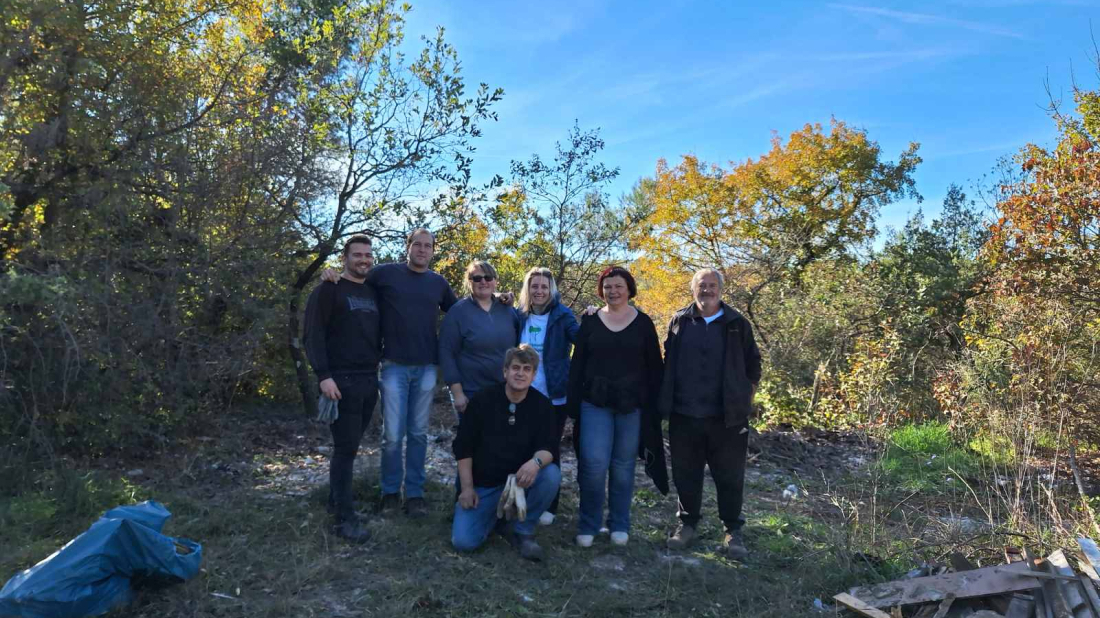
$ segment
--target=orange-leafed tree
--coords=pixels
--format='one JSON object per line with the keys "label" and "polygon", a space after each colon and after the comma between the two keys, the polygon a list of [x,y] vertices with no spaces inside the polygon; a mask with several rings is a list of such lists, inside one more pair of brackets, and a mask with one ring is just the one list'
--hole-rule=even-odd
{"label": "orange-leafed tree", "polygon": [[633,247],[670,273],[685,274],[702,267],[718,267],[727,274],[727,294],[744,309],[766,345],[770,335],[767,320],[757,313],[758,302],[771,285],[781,281],[797,281],[814,261],[840,256],[875,236],[874,218],[882,206],[905,196],[919,198],[911,175],[920,161],[917,144],[912,144],[893,162],[884,160],[880,147],[865,132],[834,119],[826,130],[821,124],[808,124],[785,139],[775,136],[768,154],[723,168],[687,155],[676,166],[660,160],[652,182],[643,183],[648,215],[635,235]]}

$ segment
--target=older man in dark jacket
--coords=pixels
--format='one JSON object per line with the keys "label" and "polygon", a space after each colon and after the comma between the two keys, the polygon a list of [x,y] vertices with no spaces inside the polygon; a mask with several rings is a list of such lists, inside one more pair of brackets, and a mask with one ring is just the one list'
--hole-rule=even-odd
{"label": "older man in dark jacket", "polygon": [[709,466],[716,485],[719,515],[725,526],[724,545],[731,557],[741,559],[747,556],[741,530],[744,524],[742,509],[749,419],[754,395],[761,375],[761,357],[749,322],[739,313],[720,300],[724,283],[722,274],[714,269],[703,269],[694,275],[691,284],[694,303],[680,311],[671,319],[665,344],[665,367],[659,404],[662,414],[668,418],[673,479],[678,493],[680,525],[668,542],[669,548],[686,548],[695,538],[701,509],[705,466]]}

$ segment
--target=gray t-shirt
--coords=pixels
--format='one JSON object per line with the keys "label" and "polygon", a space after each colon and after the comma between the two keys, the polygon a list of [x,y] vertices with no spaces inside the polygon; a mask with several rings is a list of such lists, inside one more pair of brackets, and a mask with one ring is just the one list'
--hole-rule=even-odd
{"label": "gray t-shirt", "polygon": [[462,385],[464,393],[468,397],[489,386],[503,382],[503,361],[508,349],[518,344],[520,321],[518,313],[512,308],[494,300],[489,311],[485,311],[470,297],[461,300],[450,309],[444,319],[440,330],[439,359],[444,383],[448,385],[457,383]]}
{"label": "gray t-shirt", "polygon": [[438,363],[438,344],[436,328],[440,309],[447,312],[458,300],[447,281],[435,271],[415,272],[404,263],[392,263],[373,267],[366,280],[376,291],[380,308],[383,343],[382,359],[405,365],[426,365]]}

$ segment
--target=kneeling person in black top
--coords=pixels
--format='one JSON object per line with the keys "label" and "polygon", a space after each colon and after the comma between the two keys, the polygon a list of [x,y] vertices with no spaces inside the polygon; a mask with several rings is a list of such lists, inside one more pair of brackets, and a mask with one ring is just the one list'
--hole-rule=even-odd
{"label": "kneeling person in black top", "polygon": [[[494,529],[518,549],[521,556],[536,561],[542,559],[542,551],[533,538],[538,520],[554,499],[560,485],[561,473],[551,454],[557,435],[556,417],[551,403],[544,395],[530,387],[539,363],[538,352],[525,344],[507,351],[504,364],[505,383],[482,390],[470,400],[453,446],[458,465],[461,492],[456,506],[451,541],[459,551],[471,551],[481,546]],[[513,522],[498,521],[496,511],[509,474],[515,474],[517,485],[525,489],[527,505],[526,520]]]}
{"label": "kneeling person in black top", "polygon": [[311,294],[307,303],[305,321],[307,357],[318,378],[322,396],[337,402],[338,418],[330,425],[334,446],[330,467],[329,509],[335,514],[337,534],[356,543],[369,539],[369,532],[361,525],[352,501],[352,481],[353,465],[364,431],[368,425],[378,398],[378,368],[381,354],[379,314],[375,291],[364,281],[373,264],[371,240],[364,236],[354,236],[347,241],[343,251],[344,269],[337,283],[323,282]]}

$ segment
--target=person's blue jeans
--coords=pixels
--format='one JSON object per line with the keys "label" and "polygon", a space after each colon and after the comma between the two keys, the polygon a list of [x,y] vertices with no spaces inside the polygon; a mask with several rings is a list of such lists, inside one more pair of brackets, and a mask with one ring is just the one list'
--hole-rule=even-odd
{"label": "person's blue jeans", "polygon": [[[427,433],[437,369],[435,365],[402,365],[385,360],[381,368],[381,385],[384,428],[383,432],[381,482],[382,494],[398,494],[404,481],[406,499],[424,497],[425,463],[427,448]],[[407,448],[402,458],[403,443],[407,437]]]}
{"label": "person's blue jeans", "polygon": [[630,510],[633,494],[635,468],[639,449],[641,414],[639,410],[626,414],[617,413],[611,409],[598,407],[582,400],[580,413],[581,435],[578,468],[578,479],[580,495],[578,531],[583,535],[596,535],[601,528],[606,484],[608,496],[608,528],[613,532],[630,532]]}
{"label": "person's blue jeans", "polygon": [[[475,487],[479,500],[478,506],[468,510],[456,502],[452,533],[452,544],[458,551],[473,551],[483,544],[497,523],[496,509],[505,485],[494,487]],[[514,522],[514,532],[523,535],[533,535],[540,517],[552,502],[560,487],[561,477],[560,469],[555,462],[543,467],[539,472],[534,483],[524,490],[527,503],[527,518],[521,522]]]}

